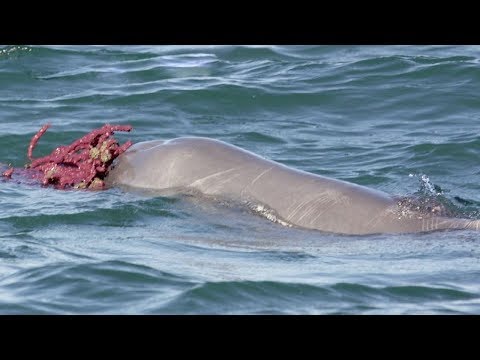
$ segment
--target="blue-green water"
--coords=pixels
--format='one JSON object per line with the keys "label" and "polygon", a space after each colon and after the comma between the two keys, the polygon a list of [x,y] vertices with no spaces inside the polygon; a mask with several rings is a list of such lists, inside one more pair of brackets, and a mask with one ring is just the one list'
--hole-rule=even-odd
{"label": "blue-green water", "polygon": [[[36,149],[36,155],[46,154],[60,144],[66,144],[104,123],[133,124],[133,133],[117,135],[120,140],[141,141],[190,135],[221,139],[296,168],[365,185],[394,194],[433,194],[463,216],[479,218],[480,202],[480,47],[390,46],[177,46],[72,46],[68,47],[0,46],[0,161],[19,167],[27,162],[26,148],[31,137],[46,122],[53,124]],[[151,197],[112,189],[103,192],[61,191],[0,180],[0,314],[125,314],[447,314],[480,313],[480,235],[472,230],[398,235],[346,236],[282,227],[244,209],[230,208],[193,199]]]}

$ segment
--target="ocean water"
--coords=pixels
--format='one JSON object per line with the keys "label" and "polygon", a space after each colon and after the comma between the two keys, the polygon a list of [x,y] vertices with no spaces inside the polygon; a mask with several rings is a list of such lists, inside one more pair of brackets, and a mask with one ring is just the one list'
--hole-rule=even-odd
{"label": "ocean water", "polygon": [[[131,124],[135,131],[116,137],[136,142],[189,135],[206,136],[226,141],[287,165],[307,171],[353,182],[399,195],[434,196],[460,216],[480,219],[480,47],[462,46],[0,46],[0,162],[20,167],[27,163],[26,151],[29,140],[45,122],[53,124],[34,151],[37,156],[46,154],[61,144],[67,144],[104,123]],[[390,235],[348,236],[284,227],[243,209],[178,197],[157,197],[114,189],[99,192],[54,190],[0,179],[0,314],[480,314],[480,234],[469,230]]]}

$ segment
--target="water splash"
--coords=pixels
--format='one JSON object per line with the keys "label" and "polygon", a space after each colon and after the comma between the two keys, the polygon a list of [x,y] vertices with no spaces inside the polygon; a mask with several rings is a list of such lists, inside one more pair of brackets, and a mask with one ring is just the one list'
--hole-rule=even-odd
{"label": "water splash", "polygon": [[277,223],[287,227],[291,227],[293,226],[289,223],[284,221],[278,216],[274,210],[262,204],[259,204],[247,202],[247,206],[250,210],[259,215],[264,217],[269,220],[275,223]]}
{"label": "water splash", "polygon": [[414,174],[410,173],[408,177],[416,177],[420,176],[420,193],[427,196],[436,196],[443,195],[444,193],[442,189],[437,185],[433,184],[430,179],[426,174]]}
{"label": "water splash", "polygon": [[32,48],[27,46],[5,46],[7,47],[0,48],[0,57],[4,56],[9,57],[9,56],[13,56],[32,51]]}

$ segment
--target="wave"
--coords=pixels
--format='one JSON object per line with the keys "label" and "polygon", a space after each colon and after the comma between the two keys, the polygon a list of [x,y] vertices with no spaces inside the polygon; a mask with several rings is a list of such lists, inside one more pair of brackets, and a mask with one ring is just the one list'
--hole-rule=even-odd
{"label": "wave", "polygon": [[84,263],[80,264],[59,263],[23,270],[0,280],[0,288],[8,291],[10,299],[0,298],[0,313],[21,313],[25,314],[46,313],[60,314],[71,313],[112,313],[112,307],[122,308],[124,312],[141,312],[139,302],[145,301],[152,301],[152,297],[168,296],[170,293],[191,285],[192,281],[182,277],[145,266],[123,261],[116,260],[110,261]]}
{"label": "wave", "polygon": [[[380,313],[389,313],[389,308],[383,305],[388,303],[395,313],[403,313],[397,309],[410,304],[414,305],[419,313],[424,311],[429,313],[428,307],[430,302],[447,302],[478,300],[478,295],[462,290],[448,288],[421,286],[396,286],[376,287],[350,283],[338,283],[327,286],[316,286],[308,284],[265,281],[239,281],[237,282],[220,282],[200,284],[183,292],[164,305],[149,312],[154,313],[194,313],[217,314],[298,314],[361,313],[365,312]],[[422,311],[422,304],[426,305]]]}
{"label": "wave", "polygon": [[232,281],[202,282],[146,266],[118,260],[97,262],[93,261],[81,264],[59,263],[19,271],[0,280],[0,288],[7,292],[10,298],[0,297],[0,313],[49,313],[53,314],[98,313],[203,314],[297,314],[402,313],[463,313],[451,309],[457,306],[467,309],[478,304],[479,295],[453,286],[394,285],[390,286],[373,286],[355,283],[340,282],[326,285],[272,281]]}

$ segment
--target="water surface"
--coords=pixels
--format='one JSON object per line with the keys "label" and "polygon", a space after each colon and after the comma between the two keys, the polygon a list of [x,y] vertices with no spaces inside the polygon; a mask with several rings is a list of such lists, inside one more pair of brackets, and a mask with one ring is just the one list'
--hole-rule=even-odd
{"label": "water surface", "polygon": [[[19,46],[1,46],[0,51],[0,162],[21,166],[27,162],[26,149],[31,136],[46,122],[53,124],[37,146],[36,155],[45,154],[106,123],[134,125],[134,132],[117,137],[135,142],[190,135],[211,137],[226,141],[292,167],[372,187],[393,194],[435,196],[463,216],[480,219],[479,179],[480,131],[480,47],[458,46]],[[282,227],[244,209],[179,198],[156,197],[114,189],[102,192],[60,191],[0,180],[0,314],[480,314],[480,237],[470,230],[419,234],[346,236]]]}

